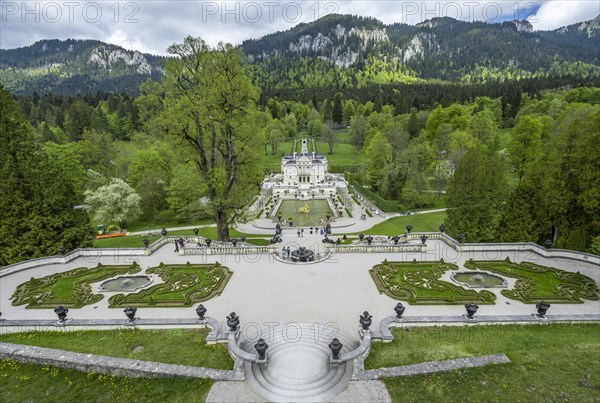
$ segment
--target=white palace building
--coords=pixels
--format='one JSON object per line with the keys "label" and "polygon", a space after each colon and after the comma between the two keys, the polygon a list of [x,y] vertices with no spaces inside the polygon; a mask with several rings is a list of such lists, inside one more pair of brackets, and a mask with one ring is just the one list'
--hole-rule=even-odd
{"label": "white palace building", "polygon": [[[284,156],[281,161],[281,173],[268,176],[263,183],[263,188],[272,188],[273,194],[282,197],[287,196],[293,198],[309,198],[326,197],[336,193],[338,187],[342,187],[346,190],[347,186],[342,174],[330,174],[328,171],[328,162],[325,156],[316,152],[316,148],[314,140],[300,139],[300,152],[297,152],[298,140],[295,139],[292,153]],[[309,152],[309,144],[311,149]]]}

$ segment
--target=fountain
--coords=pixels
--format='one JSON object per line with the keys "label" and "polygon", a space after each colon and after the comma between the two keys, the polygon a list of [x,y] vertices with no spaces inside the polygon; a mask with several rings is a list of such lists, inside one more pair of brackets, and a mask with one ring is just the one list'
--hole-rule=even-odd
{"label": "fountain", "polygon": [[452,280],[461,285],[470,288],[502,288],[507,286],[506,280],[501,277],[483,272],[479,273],[459,272],[455,273],[451,276]]}
{"label": "fountain", "polygon": [[294,262],[310,262],[314,261],[314,252],[311,250],[307,249],[304,247],[298,247],[300,248],[291,252],[291,260]]}
{"label": "fountain", "polygon": [[99,291],[104,292],[132,292],[140,288],[146,287],[152,283],[152,278],[148,276],[122,276],[112,279],[108,280],[102,283],[99,288]]}

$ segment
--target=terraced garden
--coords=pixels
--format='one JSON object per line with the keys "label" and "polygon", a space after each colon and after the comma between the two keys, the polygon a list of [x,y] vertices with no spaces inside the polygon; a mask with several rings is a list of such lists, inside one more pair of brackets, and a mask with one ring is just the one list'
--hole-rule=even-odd
{"label": "terraced garden", "polygon": [[146,273],[159,275],[164,282],[135,293],[114,295],[108,300],[110,308],[131,306],[142,307],[187,307],[199,302],[205,301],[221,294],[232,274],[228,268],[221,266],[218,262],[214,264],[194,265],[189,263],[185,265],[166,265],[162,263],[157,267],[147,269]]}
{"label": "terraced garden", "polygon": [[575,273],[527,262],[515,263],[508,261],[476,261],[470,260],[465,263],[465,267],[472,270],[486,270],[501,275],[518,279],[513,290],[502,290],[501,293],[508,298],[518,300],[524,303],[532,304],[544,300],[550,303],[584,303],[583,299],[592,300],[598,300],[600,291],[594,280],[577,272]]}
{"label": "terraced garden", "polygon": [[95,268],[80,267],[76,269],[39,278],[33,278],[17,287],[13,295],[12,304],[16,306],[27,304],[26,308],[54,308],[59,305],[69,308],[79,308],[83,306],[96,303],[103,299],[103,294],[93,294],[90,284],[97,282],[119,275],[140,273],[140,266],[135,262],[129,266],[123,265],[105,266],[99,263]]}
{"label": "terraced garden", "polygon": [[458,266],[443,261],[419,263],[390,262],[386,260],[381,264],[375,266],[369,271],[380,292],[385,294],[394,299],[407,301],[411,304],[419,305],[452,304],[465,304],[471,302],[479,304],[494,304],[496,297],[494,293],[484,290],[480,291],[468,290],[456,285],[439,279],[447,270],[457,270]]}

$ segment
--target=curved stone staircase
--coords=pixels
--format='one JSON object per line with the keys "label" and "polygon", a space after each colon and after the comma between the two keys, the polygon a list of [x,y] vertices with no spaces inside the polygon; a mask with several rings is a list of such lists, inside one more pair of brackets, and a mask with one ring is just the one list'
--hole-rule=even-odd
{"label": "curved stone staircase", "polygon": [[[267,353],[268,359],[266,364],[248,362],[244,363],[245,378],[253,391],[265,399],[272,401],[282,401],[305,402],[326,401],[345,389],[353,374],[353,359],[339,364],[330,364],[331,353],[328,345],[333,337],[337,337],[343,345],[342,354],[349,352],[359,345],[358,338],[352,339],[338,333],[332,334],[331,330],[314,324],[296,324],[292,327],[275,327],[268,333],[263,333],[263,337],[269,345]],[[248,352],[255,352],[253,346],[256,340],[247,340],[239,344],[241,348]]]}

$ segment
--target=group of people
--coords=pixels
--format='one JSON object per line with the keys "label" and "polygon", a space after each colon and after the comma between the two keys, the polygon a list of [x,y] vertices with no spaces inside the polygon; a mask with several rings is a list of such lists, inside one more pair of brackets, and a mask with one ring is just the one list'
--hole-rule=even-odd
{"label": "group of people", "polygon": [[281,255],[283,259],[289,259],[291,256],[291,251],[290,247],[284,247],[283,246]]}

